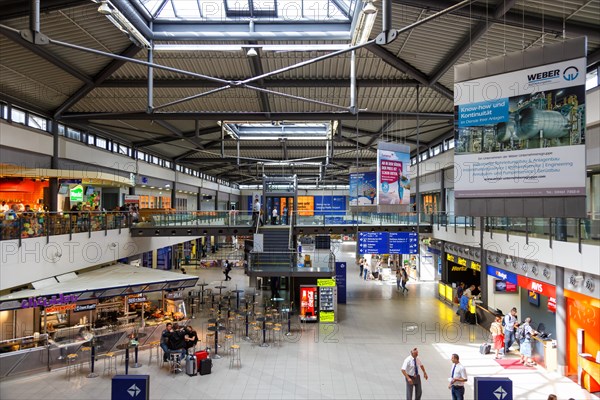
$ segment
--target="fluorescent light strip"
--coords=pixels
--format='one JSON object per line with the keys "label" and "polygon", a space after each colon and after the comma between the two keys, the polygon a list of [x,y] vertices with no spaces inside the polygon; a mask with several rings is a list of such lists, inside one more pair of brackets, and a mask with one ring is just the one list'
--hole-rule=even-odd
{"label": "fluorescent light strip", "polygon": [[320,136],[241,136],[239,140],[278,140],[282,139],[293,140],[326,140],[329,139],[325,136],[318,137]]}

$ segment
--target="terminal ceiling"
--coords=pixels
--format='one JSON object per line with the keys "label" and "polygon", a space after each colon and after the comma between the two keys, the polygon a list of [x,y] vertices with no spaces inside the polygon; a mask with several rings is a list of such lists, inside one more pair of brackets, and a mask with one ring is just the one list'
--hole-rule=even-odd
{"label": "terminal ceiling", "polygon": [[[221,82],[176,72],[181,70],[227,81],[241,81],[327,54],[322,46],[350,44],[353,24],[364,4],[355,0],[303,0],[306,7],[328,4],[331,12],[286,19],[285,6],[303,3],[299,0],[265,1],[236,9],[231,0],[213,2],[221,7],[218,22],[202,13],[209,2],[182,0],[111,0],[111,4],[135,23],[143,22],[156,45],[199,45],[197,50],[153,51],[153,62],[173,68],[153,70],[152,112],[148,111],[148,67],[54,44],[32,45],[16,32],[29,27],[29,1],[4,0],[0,26],[0,99],[59,120],[65,124],[110,138],[232,182],[251,184],[259,182],[263,174],[297,174],[300,179],[346,184],[349,166],[374,166],[378,140],[406,143],[415,154],[418,142],[422,150],[453,136],[453,66],[584,35],[588,36],[588,67],[596,69],[600,58],[600,0],[530,1],[477,1],[399,34],[396,40],[386,45],[371,44],[356,51],[357,114],[349,110],[351,94],[351,54],[347,53],[257,80],[252,83],[258,90],[237,86],[218,91]],[[133,41],[98,11],[100,3],[91,1],[41,0],[40,31],[52,39],[148,62],[148,50]],[[337,122],[329,140],[240,140],[227,135],[222,146],[222,124],[227,123],[260,122],[279,127],[302,122]],[[391,0],[392,28],[398,30],[455,5],[458,1]],[[379,11],[370,38],[374,39],[381,30],[381,1],[375,2]],[[284,51],[301,45],[307,46],[311,51]],[[216,92],[181,102],[176,101],[210,91]],[[252,46],[257,56],[247,55]]]}

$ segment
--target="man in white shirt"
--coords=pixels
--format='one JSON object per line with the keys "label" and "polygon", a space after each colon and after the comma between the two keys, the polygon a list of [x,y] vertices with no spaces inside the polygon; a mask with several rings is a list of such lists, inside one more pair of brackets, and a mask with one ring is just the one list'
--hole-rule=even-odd
{"label": "man in white shirt", "polygon": [[271,223],[272,225],[276,225],[277,224],[278,212],[277,207],[273,207],[272,212],[272,219]]}
{"label": "man in white shirt", "polygon": [[413,387],[415,394],[414,400],[420,400],[422,394],[420,373],[419,372],[419,368],[421,369],[424,377],[427,381],[428,376],[421,361],[418,357],[418,349],[414,348],[409,355],[404,361],[402,365],[402,374],[404,375],[406,382],[406,396],[407,400],[413,400]]}
{"label": "man in white shirt", "polygon": [[258,225],[260,217],[260,213],[261,207],[260,202],[258,198],[257,199],[256,197],[255,202],[253,205],[253,226],[254,226]]}
{"label": "man in white shirt", "polygon": [[459,356],[453,353],[451,358],[453,365],[451,372],[451,376],[448,381],[450,382],[448,386],[451,390],[452,400],[464,400],[464,391],[465,393],[464,385],[467,380],[467,375],[466,370],[459,361]]}
{"label": "man in white shirt", "polygon": [[466,289],[465,289],[463,293],[470,299],[472,296],[472,291],[475,290],[475,285],[471,285]]}

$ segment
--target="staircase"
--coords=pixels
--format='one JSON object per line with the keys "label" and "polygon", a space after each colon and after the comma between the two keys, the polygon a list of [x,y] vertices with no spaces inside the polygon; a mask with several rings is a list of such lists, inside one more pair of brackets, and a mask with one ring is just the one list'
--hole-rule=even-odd
{"label": "staircase", "polygon": [[278,269],[285,268],[286,270],[293,266],[294,260],[294,251],[289,249],[289,237],[290,231],[289,226],[284,225],[282,226],[263,226],[259,228],[259,233],[264,234],[263,249],[263,253],[255,253],[253,258],[252,269],[258,269],[263,270],[274,268]]}

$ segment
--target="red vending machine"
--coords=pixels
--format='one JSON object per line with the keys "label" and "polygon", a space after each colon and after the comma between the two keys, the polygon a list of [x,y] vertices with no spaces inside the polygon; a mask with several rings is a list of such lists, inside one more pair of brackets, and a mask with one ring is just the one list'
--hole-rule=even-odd
{"label": "red vending machine", "polygon": [[316,322],[318,319],[317,311],[318,309],[318,295],[317,286],[309,285],[301,285],[300,288],[300,320],[306,322]]}

